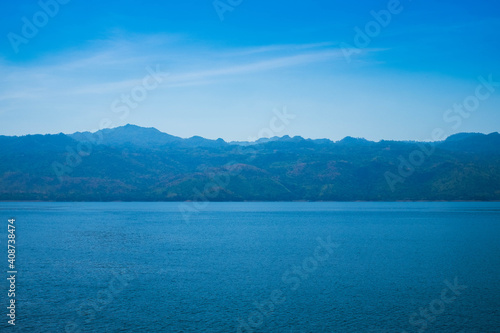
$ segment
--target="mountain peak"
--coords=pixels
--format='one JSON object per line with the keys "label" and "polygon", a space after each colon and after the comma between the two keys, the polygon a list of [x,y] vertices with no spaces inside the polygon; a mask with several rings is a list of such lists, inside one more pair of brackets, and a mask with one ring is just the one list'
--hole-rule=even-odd
{"label": "mountain peak", "polygon": [[348,136],[343,139],[339,141],[337,141],[337,143],[346,144],[366,144],[371,142],[366,139],[362,138],[357,138],[349,136]]}
{"label": "mountain peak", "polygon": [[481,152],[485,153],[490,152],[497,152],[500,146],[500,135],[497,131],[489,134],[475,133],[461,133],[455,134],[449,137],[439,145],[442,148],[456,151],[469,152]]}
{"label": "mountain peak", "polygon": [[485,136],[485,134],[474,132],[462,132],[464,133],[459,133],[451,135],[448,137],[444,140],[449,142],[452,141],[458,141],[475,137],[480,137]]}
{"label": "mountain peak", "polygon": [[101,142],[102,144],[112,146],[134,145],[140,147],[162,146],[173,142],[181,140],[181,138],[164,133],[153,127],[146,128],[130,124],[126,124],[126,125],[113,128],[108,128],[97,131],[93,134],[89,132],[79,132],[69,135],[72,138],[79,141],[88,141],[93,135],[98,134],[102,137]]}

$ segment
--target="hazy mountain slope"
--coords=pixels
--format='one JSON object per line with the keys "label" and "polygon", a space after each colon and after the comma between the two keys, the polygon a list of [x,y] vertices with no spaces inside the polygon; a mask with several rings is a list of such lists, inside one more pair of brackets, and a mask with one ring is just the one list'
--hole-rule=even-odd
{"label": "hazy mountain slope", "polygon": [[[375,142],[349,137],[337,142],[286,137],[263,140],[258,143],[227,143],[222,140],[209,140],[198,137],[183,139],[160,132],[155,129],[130,125],[119,128],[103,130],[92,136],[84,133],[14,137],[0,136],[0,155],[4,162],[0,166],[0,200],[84,200],[107,201],[111,200],[166,201],[205,200],[225,201],[262,200],[500,200],[500,134],[459,134],[435,144],[433,150],[428,143],[387,141]],[[418,156],[425,156],[419,165],[410,165],[412,170],[401,168],[402,162]],[[388,172],[399,179],[391,188],[386,177]],[[101,137],[98,141],[87,141],[93,137]]]}

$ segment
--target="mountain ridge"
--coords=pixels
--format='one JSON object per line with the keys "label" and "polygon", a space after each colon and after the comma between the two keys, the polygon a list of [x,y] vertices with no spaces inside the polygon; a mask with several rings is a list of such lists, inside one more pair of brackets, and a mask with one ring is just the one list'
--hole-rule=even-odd
{"label": "mountain ridge", "polygon": [[438,142],[372,141],[360,138],[347,137],[338,141],[285,136],[240,143],[194,137],[184,139],[150,128],[129,125],[95,132],[78,132],[71,134],[12,136],[0,136],[0,155],[9,163],[0,164],[0,200],[91,201],[194,201],[199,200],[222,201],[317,201],[472,200],[500,200],[500,134],[496,132],[488,134],[460,133]]}
{"label": "mountain ridge", "polygon": [[[319,139],[306,138],[298,135],[291,137],[288,135],[270,137],[270,138],[265,137],[259,138],[254,141],[226,141],[220,138],[214,140],[205,138],[197,135],[187,138],[183,138],[162,132],[154,127],[143,127],[131,124],[103,129],[94,132],[86,131],[82,132],[49,134],[30,134],[18,136],[10,136],[0,135],[0,137],[5,137],[18,138],[30,136],[45,136],[64,135],[72,138],[78,141],[95,141],[91,136],[102,133],[102,137],[106,137],[106,141],[98,143],[110,145],[118,143],[122,144],[127,143],[136,143],[131,141],[125,141],[115,142],[117,136],[126,134],[134,136],[148,134],[153,134],[158,140],[149,140],[151,144],[167,144],[172,142],[176,142],[190,140],[198,143],[203,140],[236,145],[237,144],[245,145],[265,143],[275,141],[313,141],[337,143],[355,142],[362,143],[399,142],[429,142],[427,141],[403,140],[392,140],[382,139],[378,141],[373,141],[360,137],[347,136],[341,139],[336,141],[326,138],[317,138]],[[449,136],[445,139],[440,141],[433,141],[436,143],[443,142],[460,141],[465,139],[496,135],[500,136],[499,132],[484,133],[474,132],[460,132]],[[150,138],[153,135],[145,135]]]}

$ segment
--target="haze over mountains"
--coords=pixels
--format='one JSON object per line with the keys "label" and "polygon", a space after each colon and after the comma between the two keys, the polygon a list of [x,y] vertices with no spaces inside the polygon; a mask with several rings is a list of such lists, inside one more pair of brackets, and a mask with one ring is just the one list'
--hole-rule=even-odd
{"label": "haze over mountains", "polygon": [[290,200],[335,201],[369,200],[378,201],[407,200],[500,200],[500,134],[459,133],[437,143],[389,141],[374,142],[348,137],[335,143],[327,139],[314,140],[288,136],[263,139],[253,142],[226,142],[222,139],[210,140],[199,137],[184,139],[161,132],[156,129],[127,125],[94,133],[82,133],[50,135],[32,135],[17,137],[0,136],[0,152],[3,162],[0,166],[0,200],[108,201],[122,200],[127,201],[243,201],[248,200],[277,201]]}

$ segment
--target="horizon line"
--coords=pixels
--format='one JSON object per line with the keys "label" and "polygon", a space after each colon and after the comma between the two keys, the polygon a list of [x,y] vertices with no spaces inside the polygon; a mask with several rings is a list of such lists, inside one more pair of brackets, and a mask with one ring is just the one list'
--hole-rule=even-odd
{"label": "horizon line", "polygon": [[233,143],[253,143],[264,139],[264,140],[289,138],[291,139],[296,138],[300,138],[307,141],[324,140],[328,140],[335,143],[348,139],[364,140],[370,142],[377,143],[385,141],[402,142],[441,142],[453,136],[463,134],[474,134],[485,135],[500,134],[500,132],[496,131],[490,133],[476,132],[459,132],[453,133],[447,136],[442,140],[433,140],[435,141],[427,140],[414,140],[408,139],[404,140],[388,139],[381,139],[377,141],[367,139],[363,137],[350,136],[350,135],[344,137],[338,140],[334,140],[330,138],[307,138],[300,135],[290,135],[286,134],[281,136],[274,136],[268,137],[264,136],[256,138],[254,141],[246,140],[234,140],[228,141],[220,137],[216,139],[206,138],[198,135],[194,135],[189,137],[180,137],[160,130],[155,127],[150,126],[150,127],[126,123],[128,124],[111,127],[107,127],[94,131],[90,130],[82,131],[78,131],[71,133],[57,132],[59,133],[31,133],[19,135],[6,135],[0,134],[0,136],[7,137],[21,137],[43,135],[41,136],[52,135],[63,135],[70,136],[76,134],[90,133],[93,134],[101,131],[118,129],[128,127],[135,127],[143,129],[154,129],[160,133],[172,136],[184,140],[190,139],[198,137],[207,140],[216,141],[221,140],[228,144]]}

